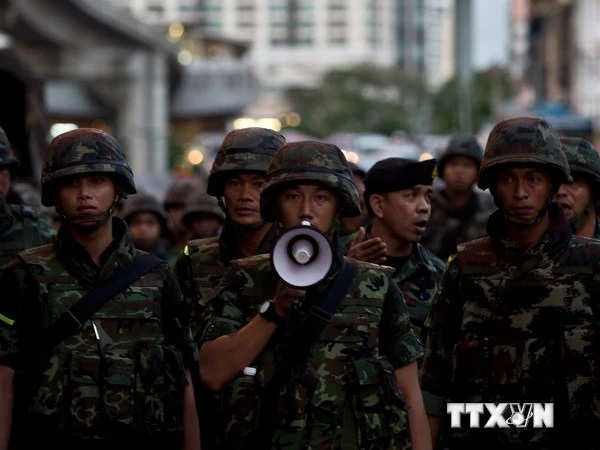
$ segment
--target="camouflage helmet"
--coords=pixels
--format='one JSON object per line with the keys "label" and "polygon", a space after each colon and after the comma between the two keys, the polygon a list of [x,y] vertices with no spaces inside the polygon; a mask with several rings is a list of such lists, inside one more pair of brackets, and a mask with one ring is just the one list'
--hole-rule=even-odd
{"label": "camouflage helmet", "polygon": [[287,183],[304,182],[321,182],[339,195],[341,200],[340,213],[341,217],[353,217],[361,214],[359,197],[350,167],[341,150],[334,144],[316,141],[299,141],[286,144],[274,155],[267,172],[267,182],[261,193],[261,203],[260,208],[263,219],[270,222],[275,222],[277,194]]}
{"label": "camouflage helmet", "polygon": [[133,178],[133,174],[120,143],[110,134],[102,130],[91,128],[79,128],[59,135],[51,141],[44,157],[41,178],[42,202],[43,206],[54,206],[54,199],[53,190],[57,181],[64,177],[88,173],[102,173],[114,175],[126,194],[132,194],[137,193]]}
{"label": "camouflage helmet", "polygon": [[125,222],[129,224],[136,213],[141,213],[146,212],[155,214],[159,219],[161,227],[161,235],[166,236],[170,230],[170,226],[169,219],[166,212],[157,199],[152,195],[145,193],[138,193],[128,198],[124,203],[124,205],[120,215]]}
{"label": "camouflage helmet", "polygon": [[465,156],[476,162],[478,170],[481,163],[483,152],[484,151],[474,135],[457,134],[451,137],[446,147],[438,159],[438,174],[442,179],[445,166],[453,156]]}
{"label": "camouflage helmet", "polygon": [[526,165],[533,164],[542,166],[548,171],[552,172],[552,182],[560,184],[573,181],[570,175],[569,166],[558,137],[554,130],[548,122],[542,119],[533,117],[517,117],[504,120],[497,123],[492,130],[488,138],[479,173],[478,185],[482,190],[492,187],[499,168],[508,165]]}
{"label": "camouflage helmet", "polygon": [[595,184],[600,184],[600,156],[592,144],[586,140],[578,137],[565,137],[560,137],[560,142],[569,164],[570,169],[572,173],[582,173],[589,177]]}
{"label": "camouflage helmet", "polygon": [[0,168],[12,168],[18,165],[20,163],[15,156],[12,147],[4,130],[0,126]]}
{"label": "camouflage helmet", "polygon": [[163,206],[167,211],[176,205],[185,206],[192,194],[200,189],[201,187],[200,183],[196,183],[194,179],[185,179],[181,180],[175,180],[168,188],[163,201]]}
{"label": "camouflage helmet", "polygon": [[223,195],[225,176],[233,172],[266,172],[271,159],[275,154],[286,142],[285,138],[277,132],[270,129],[255,127],[234,130],[227,134],[218,151],[208,178],[207,193],[218,198]]}
{"label": "camouflage helmet", "polygon": [[194,215],[199,214],[208,214],[216,217],[223,223],[225,219],[225,215],[222,210],[216,198],[204,192],[197,192],[192,195],[184,208],[182,218],[182,223],[187,226],[189,226]]}

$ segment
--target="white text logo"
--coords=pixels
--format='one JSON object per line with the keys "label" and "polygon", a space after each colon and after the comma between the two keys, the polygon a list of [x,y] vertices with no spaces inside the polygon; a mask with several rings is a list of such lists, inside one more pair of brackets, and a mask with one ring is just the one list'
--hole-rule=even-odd
{"label": "white text logo", "polygon": [[533,428],[554,428],[554,416],[553,403],[501,403],[497,404],[493,403],[447,403],[447,413],[450,414],[451,424],[451,428],[461,428],[461,419],[463,415],[469,415],[469,428],[481,428],[482,422],[484,428],[507,428],[511,427],[522,428],[530,426]]}

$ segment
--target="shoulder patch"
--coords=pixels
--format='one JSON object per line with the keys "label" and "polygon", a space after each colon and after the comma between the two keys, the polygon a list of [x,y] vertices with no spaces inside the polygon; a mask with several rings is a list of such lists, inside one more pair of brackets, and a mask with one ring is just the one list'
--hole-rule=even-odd
{"label": "shoulder patch", "polygon": [[383,265],[362,261],[354,260],[359,270],[362,271],[372,270],[379,271],[385,273],[390,276],[395,272],[395,268],[389,266]]}
{"label": "shoulder patch", "polygon": [[265,253],[267,254],[262,254],[248,257],[235,260],[231,261],[231,266],[242,269],[249,268],[255,268],[265,264],[270,264],[270,253]]}
{"label": "shoulder patch", "polygon": [[42,246],[36,247],[22,251],[17,255],[26,261],[30,261],[34,259],[42,258],[43,259],[47,259],[55,256],[55,252],[53,244],[47,244]]}

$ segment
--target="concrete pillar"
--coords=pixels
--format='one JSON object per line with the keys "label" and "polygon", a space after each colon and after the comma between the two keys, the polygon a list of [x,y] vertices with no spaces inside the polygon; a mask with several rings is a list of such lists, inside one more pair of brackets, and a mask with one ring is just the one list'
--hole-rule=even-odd
{"label": "concrete pillar", "polygon": [[123,94],[119,107],[118,128],[118,136],[123,140],[134,174],[144,178],[150,175],[163,175],[167,173],[167,154],[168,144],[167,140],[168,118],[168,77],[165,56],[159,52],[149,52],[145,50],[137,50],[130,53],[128,75],[122,90]]}
{"label": "concrete pillar", "polygon": [[471,10],[472,6],[470,0],[456,0],[455,9],[455,50],[459,108],[460,131],[464,133],[473,133],[470,97],[472,76],[471,57]]}

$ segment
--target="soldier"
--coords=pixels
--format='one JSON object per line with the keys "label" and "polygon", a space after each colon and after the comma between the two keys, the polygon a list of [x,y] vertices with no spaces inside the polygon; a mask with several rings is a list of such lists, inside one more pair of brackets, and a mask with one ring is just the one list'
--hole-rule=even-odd
{"label": "soldier", "polygon": [[555,201],[561,205],[566,216],[570,221],[574,229],[575,234],[579,236],[600,239],[600,221],[596,216],[595,206],[600,199],[600,156],[591,143],[581,138],[573,137],[561,137],[560,139],[563,149],[568,161],[573,179],[572,183],[562,185],[556,196]]}
{"label": "soldier", "polygon": [[[519,117],[498,122],[489,135],[479,174],[479,187],[490,190],[500,210],[491,215],[487,225],[489,236],[459,245],[458,253],[448,264],[426,323],[429,332],[421,375],[422,384],[434,442],[442,429],[447,412],[445,402],[485,402],[498,405],[508,428],[469,428],[469,420],[462,421],[460,428],[446,428],[448,449],[534,449],[597,448],[586,443],[595,441],[600,417],[598,387],[598,314],[600,242],[573,236],[569,223],[552,199],[562,183],[571,181],[568,164],[556,134],[547,122],[539,118]],[[554,403],[554,428],[519,427],[516,421],[511,425],[513,403]]]}
{"label": "soldier", "polygon": [[[409,326],[408,314],[400,293],[384,268],[373,264],[348,260],[334,250],[334,263],[324,282],[305,290],[294,289],[279,281],[271,266],[269,253],[235,261],[223,278],[221,291],[209,303],[209,315],[200,353],[200,374],[207,386],[215,390],[225,389],[228,395],[227,448],[336,448],[357,449],[404,448],[410,446],[409,426],[413,449],[430,448],[428,429],[417,377],[417,360],[421,354],[421,345]],[[261,214],[264,219],[278,223],[286,230],[306,220],[332,240],[341,218],[360,214],[358,194],[348,165],[340,149],[334,145],[315,141],[300,141],[286,144],[274,156],[267,173],[267,183],[261,195]],[[339,306],[329,309],[322,303],[331,299]],[[339,288],[340,276],[347,284]]]}
{"label": "soldier", "polygon": [[185,206],[191,196],[196,192],[200,192],[204,189],[193,179],[186,179],[184,180],[177,180],[173,182],[166,192],[163,205],[169,217],[171,225],[171,237],[169,245],[169,252],[174,255],[178,255],[184,248],[188,240],[188,231],[182,221],[183,214]]}
{"label": "soldier", "polygon": [[170,226],[169,217],[157,199],[151,194],[138,193],[130,197],[125,201],[121,214],[122,219],[126,222],[129,228],[135,248],[154,254],[167,262],[170,258],[166,249],[166,244],[165,240],[169,238]]}
{"label": "soldier", "polygon": [[425,247],[444,261],[451,255],[456,253],[456,247],[459,243],[485,236],[486,232],[485,226],[490,214],[496,209],[493,203],[492,198],[488,193],[480,192],[474,190],[483,151],[475,137],[470,135],[455,135],[450,140],[446,148],[439,158],[438,171],[439,176],[444,182],[444,186],[440,189],[435,189],[431,204],[431,211],[430,225],[426,230],[420,242]]}
{"label": "soldier", "polygon": [[[413,331],[424,341],[426,334],[423,326],[445,264],[418,242],[427,227],[431,211],[432,183],[435,177],[436,159],[430,159],[421,162],[402,158],[388,158],[377,162],[369,170],[365,178],[365,187],[364,200],[372,222],[366,233],[360,233],[352,243],[348,255],[359,260],[383,263],[394,268],[392,279],[398,286],[403,295],[410,315]],[[377,248],[382,249],[378,254]]]}
{"label": "soldier", "polygon": [[225,216],[216,198],[204,192],[199,192],[191,196],[186,205],[183,212],[182,221],[183,225],[188,229],[190,240],[199,239],[210,238],[218,236],[223,225]]}
{"label": "soldier", "polygon": [[32,207],[24,205],[9,204],[5,200],[10,188],[14,168],[18,165],[18,161],[15,157],[9,141],[4,131],[0,127],[0,267],[7,263],[18,253],[23,250],[50,242],[55,234],[54,230],[45,220],[41,220]]}
{"label": "soldier", "polygon": [[125,223],[120,219],[111,217],[115,206],[127,195],[136,192],[133,175],[120,145],[111,135],[100,130],[83,128],[59,135],[51,142],[44,158],[42,174],[42,204],[57,207],[64,220],[54,243],[24,251],[2,271],[0,282],[3,292],[0,302],[0,448],[6,449],[12,428],[17,450],[51,446],[63,449],[127,449],[134,445],[144,449],[199,448],[199,432],[189,368],[197,365],[197,350],[185,321],[188,311],[175,278],[161,259],[135,250]]}
{"label": "soldier", "polygon": [[[208,300],[219,283],[224,272],[231,260],[270,251],[272,246],[278,235],[278,230],[270,223],[263,220],[260,214],[260,193],[265,182],[265,174],[270,161],[275,153],[285,142],[285,138],[280,134],[272,130],[258,127],[251,127],[232,131],[224,139],[219,149],[208,178],[207,193],[216,198],[226,217],[222,231],[218,237],[190,240],[174,265],[174,271],[185,294],[192,306],[191,326],[196,340],[200,340],[204,327],[204,314]],[[223,436],[220,408],[220,400],[208,392],[202,390],[197,393],[202,407],[200,414],[203,444],[204,448],[214,448],[218,445],[216,441]]]}
{"label": "soldier", "polygon": [[355,163],[349,162],[349,165],[352,171],[354,181],[358,191],[361,209],[361,215],[354,217],[345,217],[341,222],[341,226],[339,232],[340,238],[342,238],[342,242],[344,242],[348,239],[362,227],[366,227],[369,223],[369,217],[364,200],[364,192],[365,188],[364,181],[367,172],[361,167]]}

